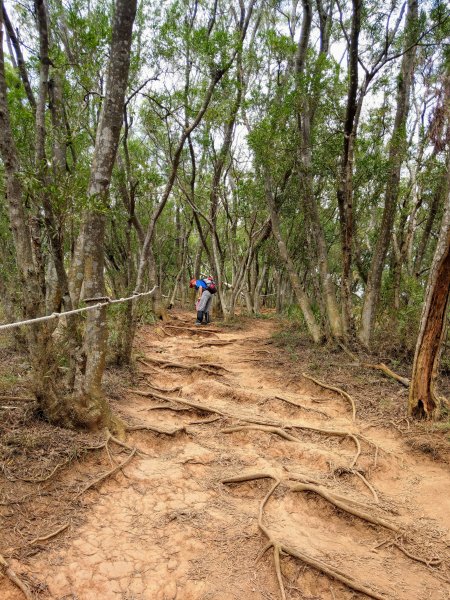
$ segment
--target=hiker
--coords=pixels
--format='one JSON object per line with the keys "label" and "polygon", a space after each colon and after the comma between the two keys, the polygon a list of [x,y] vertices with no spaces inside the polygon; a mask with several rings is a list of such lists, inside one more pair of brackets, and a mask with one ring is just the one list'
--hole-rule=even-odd
{"label": "hiker", "polygon": [[204,279],[190,279],[190,288],[194,288],[200,292],[196,304],[197,314],[197,318],[195,325],[203,325],[203,317],[205,320],[205,325],[210,323],[210,311],[213,295],[217,290],[215,283],[211,277],[208,277]]}

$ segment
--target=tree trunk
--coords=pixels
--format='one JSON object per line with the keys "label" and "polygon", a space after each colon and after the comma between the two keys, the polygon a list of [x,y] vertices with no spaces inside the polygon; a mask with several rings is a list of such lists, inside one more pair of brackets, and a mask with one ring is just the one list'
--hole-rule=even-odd
{"label": "tree trunk", "polygon": [[[318,261],[318,267],[326,311],[326,315],[333,337],[340,339],[343,334],[341,319],[336,299],[336,290],[329,271],[328,255],[323,227],[320,220],[319,205],[314,193],[314,187],[312,167],[312,141],[311,136],[315,112],[315,99],[309,100],[305,97],[300,97],[298,101],[297,110],[297,121],[300,138],[298,150],[299,158],[298,173],[305,213],[310,226],[314,245],[316,249]],[[303,15],[302,30],[298,46],[295,67],[295,71],[298,83],[304,70],[312,20],[312,4],[310,0],[303,0]],[[324,14],[322,10],[321,53],[328,47],[324,35],[325,22],[323,23]],[[299,88],[297,93],[301,93]]]}
{"label": "tree trunk", "polygon": [[308,330],[315,343],[320,343],[323,339],[322,333],[317,323],[308,298],[303,288],[291,257],[289,253],[281,232],[278,215],[275,202],[269,181],[266,181],[266,198],[268,205],[271,218],[272,230],[274,236],[276,240],[281,258],[285,264],[296,299],[302,311],[305,321]]}
{"label": "tree trunk", "polygon": [[300,178],[302,186],[303,199],[306,213],[310,224],[312,236],[316,247],[320,279],[326,312],[326,316],[333,338],[340,339],[343,335],[342,322],[336,298],[336,290],[329,270],[328,255],[324,233],[320,218],[318,203],[315,197],[312,170],[310,109],[306,100],[301,121],[301,129],[302,141],[300,151]]}
{"label": "tree trunk", "polygon": [[383,215],[380,227],[380,231],[374,251],[365,292],[359,335],[360,341],[367,347],[369,347],[380,293],[382,275],[386,256],[391,238],[397,203],[399,188],[401,167],[406,154],[406,122],[409,110],[409,101],[416,51],[415,41],[418,16],[418,0],[408,0],[408,8],[405,26],[405,44],[406,52],[403,54],[397,89],[397,105],[395,118],[389,150],[389,169],[386,186]]}
{"label": "tree trunk", "polygon": [[[104,275],[104,246],[107,199],[112,170],[116,157],[123,117],[124,103],[129,71],[132,30],[136,9],[136,0],[116,0],[107,84],[97,134],[88,192],[90,205],[84,217],[84,294],[87,299],[105,296]],[[110,426],[111,414],[101,386],[106,357],[107,337],[106,307],[87,312],[86,325],[76,384],[76,403],[77,421],[82,425],[94,429]]]}
{"label": "tree trunk", "polygon": [[2,2],[1,1],[1,6],[3,18],[7,32],[15,51],[19,73],[23,83],[28,100],[33,111],[36,111],[36,103],[29,79],[25,64],[25,63],[20,44],[13,26]]}
{"label": "tree trunk", "polygon": [[436,216],[443,197],[445,193],[446,183],[446,175],[444,171],[440,177],[437,187],[432,199],[431,205],[429,208],[428,214],[424,230],[418,247],[414,264],[414,271],[417,278],[420,274],[422,264],[430,238]]}
{"label": "tree trunk", "polygon": [[[22,177],[16,147],[12,133],[7,101],[7,92],[4,67],[3,44],[2,9],[0,15],[0,155],[4,165],[6,180],[6,192],[8,204],[10,224],[14,241],[22,297],[23,311],[25,319],[31,319],[45,314],[45,287],[42,280],[42,265],[36,262],[40,252],[40,235],[32,231],[24,205],[24,194],[22,186]],[[57,367],[51,335],[52,328],[44,324],[36,324],[25,329],[27,348],[33,376],[31,378],[33,389],[43,414],[53,422],[64,421],[67,416],[67,407],[58,397],[54,385],[58,378]]]}
{"label": "tree trunk", "polygon": [[353,231],[353,167],[357,120],[358,58],[358,53],[362,3],[361,0],[353,0],[352,25],[349,44],[349,82],[347,99],[346,114],[344,125],[344,140],[337,196],[338,202],[341,232],[342,266],[341,299],[343,328],[347,336],[353,333],[351,286],[352,243]]}
{"label": "tree trunk", "polygon": [[435,389],[435,382],[439,367],[442,341],[446,330],[447,309],[449,301],[450,281],[450,153],[449,151],[447,162],[448,173],[447,178],[447,193],[444,216],[429,278],[414,359],[409,395],[408,413],[419,418],[435,418],[439,415],[440,401]]}
{"label": "tree trunk", "polygon": [[261,291],[266,277],[267,269],[267,264],[268,263],[264,262],[263,266],[254,290],[253,297],[253,313],[257,315],[260,311],[260,307]]}

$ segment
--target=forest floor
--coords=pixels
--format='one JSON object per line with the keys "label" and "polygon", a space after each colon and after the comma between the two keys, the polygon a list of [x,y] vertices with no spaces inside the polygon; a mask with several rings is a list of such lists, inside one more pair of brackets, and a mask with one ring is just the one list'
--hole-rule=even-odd
{"label": "forest floor", "polygon": [[[276,600],[284,596],[288,600],[347,600],[370,597],[392,600],[448,600],[450,596],[450,488],[448,432],[409,422],[405,415],[407,389],[375,371],[355,368],[346,353],[287,344],[276,318],[242,319],[233,326],[194,327],[191,313],[173,312],[168,324],[142,327],[136,339],[137,373],[124,371],[110,375],[107,386],[114,410],[131,426],[149,428],[127,432],[126,447],[104,437],[59,430],[36,420],[26,402],[6,403],[1,415],[0,552],[35,599],[66,600]],[[21,600],[24,596],[7,577],[0,577],[0,599]],[[347,391],[356,404],[355,422],[349,399],[302,376],[302,372]],[[242,482],[225,482],[238,477]]]}

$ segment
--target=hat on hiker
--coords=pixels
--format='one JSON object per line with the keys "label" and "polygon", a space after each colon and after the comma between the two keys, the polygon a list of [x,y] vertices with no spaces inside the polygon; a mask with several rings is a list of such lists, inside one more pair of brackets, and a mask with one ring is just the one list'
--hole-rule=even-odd
{"label": "hat on hiker", "polygon": [[190,284],[189,287],[191,288],[195,287],[196,283],[196,279],[195,278],[190,280]]}

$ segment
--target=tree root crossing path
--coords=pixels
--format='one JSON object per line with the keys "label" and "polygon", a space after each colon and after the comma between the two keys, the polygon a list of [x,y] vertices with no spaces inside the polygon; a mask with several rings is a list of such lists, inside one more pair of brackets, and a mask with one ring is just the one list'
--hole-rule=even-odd
{"label": "tree root crossing path", "polygon": [[[270,319],[250,320],[241,328],[193,328],[186,313],[175,313],[169,325],[145,326],[136,338],[139,376],[114,407],[130,427],[125,441],[107,436],[105,447],[112,464],[107,476],[92,476],[76,496],[83,518],[55,535],[39,538],[39,552],[30,554],[25,562],[8,558],[8,567],[24,581],[35,578],[45,584],[33,597],[61,600],[275,600],[375,598],[385,600],[449,600],[449,570],[450,480],[446,468],[424,456],[411,453],[399,433],[372,423],[358,414],[358,398],[324,380],[307,364],[298,363],[298,377],[287,377],[274,359],[280,350],[268,344],[277,324]],[[18,600],[24,595],[7,576],[0,579],[0,598]],[[74,465],[58,473],[58,477],[76,477]]]}

